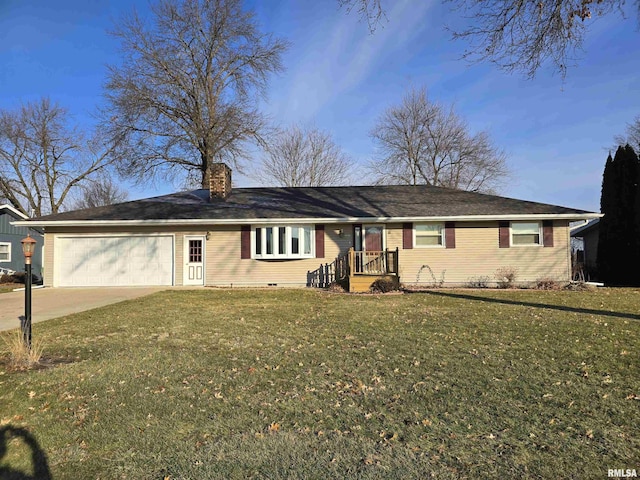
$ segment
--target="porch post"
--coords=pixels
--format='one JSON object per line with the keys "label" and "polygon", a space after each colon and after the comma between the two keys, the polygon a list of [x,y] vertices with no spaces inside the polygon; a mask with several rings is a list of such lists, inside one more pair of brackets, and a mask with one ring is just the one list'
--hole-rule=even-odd
{"label": "porch post", "polygon": [[355,256],[354,249],[355,248],[351,247],[348,252],[349,256],[348,275],[352,275],[355,273],[353,269],[355,264]]}

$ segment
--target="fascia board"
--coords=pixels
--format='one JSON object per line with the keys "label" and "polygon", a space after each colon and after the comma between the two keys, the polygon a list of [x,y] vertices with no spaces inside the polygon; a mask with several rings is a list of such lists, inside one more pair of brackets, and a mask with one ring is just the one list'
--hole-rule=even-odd
{"label": "fascia board", "polygon": [[5,210],[9,211],[13,213],[17,216],[24,219],[28,219],[29,217],[16,209],[12,206],[7,204],[3,205],[0,205],[0,211]]}
{"label": "fascia board", "polygon": [[122,227],[131,226],[187,226],[210,225],[242,225],[259,223],[263,225],[309,224],[318,223],[328,224],[347,223],[387,223],[461,221],[530,220],[575,220],[599,218],[604,215],[597,213],[576,213],[574,214],[531,214],[443,216],[397,217],[347,217],[325,218],[312,217],[302,218],[272,218],[266,219],[262,218],[242,219],[199,219],[137,220],[77,220],[55,221],[36,221],[30,220],[10,222],[15,226],[40,227],[99,227],[118,226]]}

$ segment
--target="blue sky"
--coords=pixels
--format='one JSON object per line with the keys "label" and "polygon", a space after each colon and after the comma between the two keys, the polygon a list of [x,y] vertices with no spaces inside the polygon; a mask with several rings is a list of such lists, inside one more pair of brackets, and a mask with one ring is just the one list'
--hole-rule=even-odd
{"label": "blue sky", "polygon": [[[335,0],[256,0],[246,4],[255,9],[264,30],[285,38],[292,44],[284,59],[286,71],[272,79],[269,96],[262,108],[281,126],[295,122],[326,129],[353,159],[363,166],[376,152],[368,135],[377,117],[389,106],[399,102],[408,88],[425,86],[431,99],[455,105],[474,131],[487,130],[506,152],[513,179],[501,193],[508,196],[598,211],[602,170],[614,136],[624,132],[627,123],[640,113],[640,68],[637,55],[640,48],[640,36],[635,13],[630,9],[625,22],[615,15],[595,21],[587,35],[583,57],[578,66],[571,68],[565,81],[548,69],[542,69],[534,80],[525,80],[521,75],[505,73],[488,64],[470,65],[459,59],[466,45],[450,40],[443,24],[454,24],[457,17],[437,0],[386,0],[388,20],[371,36],[365,23],[339,9]],[[147,1],[67,0],[45,1],[0,0],[0,108],[14,108],[22,102],[48,96],[68,108],[79,122],[91,122],[91,112],[100,102],[107,64],[118,62],[118,43],[106,33],[115,20],[134,5],[143,16],[148,10]],[[150,187],[130,187],[131,198],[167,193],[175,186],[161,184]],[[235,178],[240,187],[256,184],[248,178]]]}

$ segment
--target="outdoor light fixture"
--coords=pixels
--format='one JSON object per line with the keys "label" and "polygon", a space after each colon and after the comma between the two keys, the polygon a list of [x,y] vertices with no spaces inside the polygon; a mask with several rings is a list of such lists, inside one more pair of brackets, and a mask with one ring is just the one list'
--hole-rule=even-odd
{"label": "outdoor light fixture", "polygon": [[25,281],[25,316],[22,325],[23,342],[27,347],[30,352],[31,350],[31,341],[32,337],[31,324],[31,310],[32,302],[31,298],[32,282],[32,257],[35,250],[36,241],[29,235],[21,241],[23,253],[25,258],[25,268],[26,272]]}
{"label": "outdoor light fixture", "polygon": [[206,240],[210,240],[211,236],[211,232],[209,231],[207,231],[206,234]]}
{"label": "outdoor light fixture", "polygon": [[25,264],[31,264],[31,258],[33,254],[35,249],[36,241],[29,236],[25,238],[21,241],[23,253],[25,258]]}

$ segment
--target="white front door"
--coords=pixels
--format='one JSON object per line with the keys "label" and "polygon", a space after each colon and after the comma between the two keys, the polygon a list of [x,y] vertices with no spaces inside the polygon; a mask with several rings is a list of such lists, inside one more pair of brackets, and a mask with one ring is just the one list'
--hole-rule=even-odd
{"label": "white front door", "polygon": [[184,259],[185,263],[183,285],[204,285],[204,266],[205,244],[205,236],[185,236],[184,241]]}

